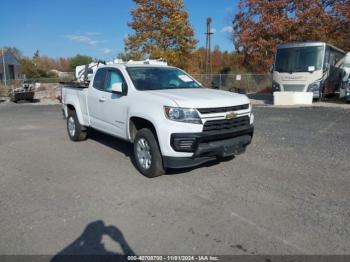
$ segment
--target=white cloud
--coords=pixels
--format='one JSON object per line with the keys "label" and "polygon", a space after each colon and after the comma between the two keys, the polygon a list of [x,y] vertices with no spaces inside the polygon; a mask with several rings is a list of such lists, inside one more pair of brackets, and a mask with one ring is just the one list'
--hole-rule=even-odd
{"label": "white cloud", "polygon": [[211,33],[216,33],[217,29],[216,31],[216,28],[212,28],[211,31]]}
{"label": "white cloud", "polygon": [[70,40],[73,41],[81,42],[91,45],[95,45],[99,42],[98,41],[91,38],[85,35],[66,35],[65,37]]}
{"label": "white cloud", "polygon": [[109,48],[102,48],[101,51],[103,54],[108,54],[112,52],[113,52],[113,50]]}
{"label": "white cloud", "polygon": [[233,30],[232,26],[226,26],[222,28],[221,31],[223,33],[232,33],[233,31]]}

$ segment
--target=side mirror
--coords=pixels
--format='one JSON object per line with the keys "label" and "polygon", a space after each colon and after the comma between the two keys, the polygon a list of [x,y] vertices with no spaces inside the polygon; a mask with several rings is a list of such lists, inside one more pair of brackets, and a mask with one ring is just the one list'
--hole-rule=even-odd
{"label": "side mirror", "polygon": [[311,73],[315,71],[315,66],[308,66],[308,72],[312,72]]}
{"label": "side mirror", "polygon": [[121,83],[114,83],[112,86],[112,92],[115,93],[122,93],[123,91],[123,84]]}

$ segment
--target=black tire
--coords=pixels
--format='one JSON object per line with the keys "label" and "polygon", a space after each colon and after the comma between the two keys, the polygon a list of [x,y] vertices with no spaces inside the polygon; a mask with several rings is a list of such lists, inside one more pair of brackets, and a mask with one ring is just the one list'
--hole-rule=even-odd
{"label": "black tire", "polygon": [[[73,141],[82,141],[86,139],[87,137],[87,131],[86,127],[85,127],[80,124],[75,111],[74,110],[70,110],[68,111],[67,124],[67,130],[69,138]],[[70,132],[70,128],[69,126],[70,121],[73,121],[74,127],[74,132]]]}
{"label": "black tire", "polygon": [[[165,172],[163,165],[162,156],[159,147],[158,143],[155,136],[151,130],[147,128],[143,128],[137,132],[136,136],[134,140],[134,157],[136,165],[139,171],[145,176],[149,178],[152,178],[163,175]],[[142,139],[146,140],[148,144],[151,157],[151,162],[149,167],[145,168],[142,164],[140,159],[138,155],[138,144],[141,139],[142,141]]]}
{"label": "black tire", "polygon": [[322,91],[321,89],[319,95],[319,100],[317,101],[321,102],[325,101],[325,98],[326,96],[324,92],[325,91],[323,87]]}

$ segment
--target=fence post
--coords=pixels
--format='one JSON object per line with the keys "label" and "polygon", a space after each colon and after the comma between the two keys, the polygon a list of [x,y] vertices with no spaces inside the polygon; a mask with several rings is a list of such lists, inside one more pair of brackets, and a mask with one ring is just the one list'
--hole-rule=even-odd
{"label": "fence post", "polygon": [[221,91],[222,87],[222,77],[221,79],[222,75],[223,74],[219,74],[219,88]]}
{"label": "fence post", "polygon": [[4,48],[2,48],[2,55],[3,71],[3,78],[5,86],[7,85],[7,81],[6,70],[5,62],[4,58],[5,60],[4,56],[5,56],[4,52]]}
{"label": "fence post", "polygon": [[247,89],[246,93],[248,93],[250,89],[250,88],[249,85],[250,87],[249,74],[247,74],[247,75]]}

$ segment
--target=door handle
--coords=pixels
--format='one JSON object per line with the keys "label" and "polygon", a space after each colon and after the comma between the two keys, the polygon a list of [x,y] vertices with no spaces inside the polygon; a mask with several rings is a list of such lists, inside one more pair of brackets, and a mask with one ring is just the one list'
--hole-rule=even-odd
{"label": "door handle", "polygon": [[106,98],[104,97],[100,97],[99,100],[99,102],[105,102],[106,100]]}

